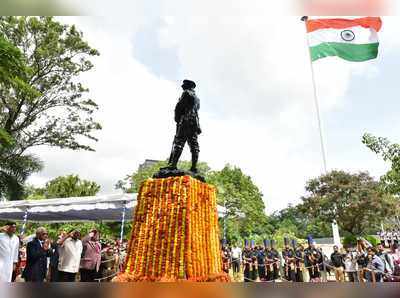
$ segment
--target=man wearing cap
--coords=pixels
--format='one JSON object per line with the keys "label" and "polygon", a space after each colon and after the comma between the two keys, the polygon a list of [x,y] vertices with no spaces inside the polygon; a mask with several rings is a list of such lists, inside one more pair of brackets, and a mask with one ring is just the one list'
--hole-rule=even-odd
{"label": "man wearing cap", "polygon": [[[304,248],[300,243],[295,250],[295,254],[296,262],[295,260],[296,272],[296,282],[303,282],[304,280],[303,276],[304,262]],[[293,246],[295,249],[296,245],[295,240],[293,240]]]}
{"label": "man wearing cap", "polygon": [[275,240],[271,240],[270,243],[271,244],[271,248],[267,254],[267,258],[270,270],[271,270],[270,274],[271,274],[270,280],[274,281],[278,279],[279,279],[280,258],[279,253],[275,248]]}
{"label": "man wearing cap", "polygon": [[284,240],[284,248],[282,252],[282,258],[283,258],[285,262],[284,267],[285,279],[289,281],[295,281],[295,278],[294,273],[295,275],[294,267],[295,255],[294,250],[290,248],[289,243],[289,239],[285,237]]}
{"label": "man wearing cap", "polygon": [[257,254],[258,273],[258,274],[260,281],[266,281],[266,272],[265,263],[266,255],[265,244],[264,242],[264,246],[259,246]]}
{"label": "man wearing cap", "polygon": [[19,252],[19,247],[20,243],[19,238],[15,235],[16,231],[16,222],[8,222],[4,227],[0,228],[0,282],[11,282],[13,272],[16,268],[18,262]]}
{"label": "man wearing cap", "polygon": [[176,133],[167,168],[165,169],[173,170],[177,170],[177,164],[186,142],[189,144],[192,156],[192,161],[191,172],[197,173],[197,164],[199,156],[199,152],[198,135],[201,134],[201,130],[199,122],[198,112],[200,108],[200,101],[194,90],[197,85],[192,81],[188,80],[184,80],[182,86],[183,92],[175,108],[175,121],[177,125]]}
{"label": "man wearing cap", "polygon": [[272,263],[273,265],[273,260],[271,259],[271,255],[270,250],[271,252],[270,244],[270,240],[264,240],[265,252],[265,259],[266,277],[266,281],[272,281],[273,279],[273,268]]}
{"label": "man wearing cap", "polygon": [[320,270],[319,263],[321,256],[321,255],[320,251],[316,248],[315,243],[311,236],[308,236],[307,241],[308,239],[308,247],[304,250],[305,260],[305,265],[308,270],[311,282],[319,282],[320,280]]}
{"label": "man wearing cap", "polygon": [[244,272],[244,282],[250,282],[252,281],[251,276],[251,269],[253,252],[250,249],[248,240],[246,238],[245,243],[245,247],[242,256],[243,260]]}

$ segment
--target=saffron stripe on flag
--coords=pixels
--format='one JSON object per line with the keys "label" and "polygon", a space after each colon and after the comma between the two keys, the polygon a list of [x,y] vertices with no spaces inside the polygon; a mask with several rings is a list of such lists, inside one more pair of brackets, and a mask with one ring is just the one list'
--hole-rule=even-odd
{"label": "saffron stripe on flag", "polygon": [[316,31],[316,30],[332,28],[335,29],[343,29],[356,26],[361,26],[365,28],[372,28],[376,31],[379,32],[382,26],[382,21],[380,17],[364,17],[366,18],[348,19],[314,19],[308,20],[306,24],[308,33]]}

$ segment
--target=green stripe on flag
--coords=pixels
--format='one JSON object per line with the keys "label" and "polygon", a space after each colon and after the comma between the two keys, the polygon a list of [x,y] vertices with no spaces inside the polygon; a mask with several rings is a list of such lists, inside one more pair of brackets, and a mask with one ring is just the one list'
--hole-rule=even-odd
{"label": "green stripe on flag", "polygon": [[332,42],[328,42],[317,45],[310,48],[312,60],[313,61],[330,56],[337,56],[348,61],[356,62],[360,62],[370,60],[376,58],[378,54],[379,43],[363,44],[340,43]]}

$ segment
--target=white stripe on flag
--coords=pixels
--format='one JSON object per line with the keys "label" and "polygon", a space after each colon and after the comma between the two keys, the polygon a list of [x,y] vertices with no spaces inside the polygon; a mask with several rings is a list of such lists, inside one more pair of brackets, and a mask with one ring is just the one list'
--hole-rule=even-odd
{"label": "white stripe on flag", "polygon": [[[343,43],[360,44],[378,43],[379,42],[377,33],[374,29],[370,28],[364,28],[360,26],[351,27],[344,29],[322,29],[308,33],[309,42],[311,47],[318,45],[322,43],[331,42]],[[347,40],[342,38],[342,32],[347,31],[345,30],[349,30],[354,33],[354,40],[350,40],[348,37]]]}

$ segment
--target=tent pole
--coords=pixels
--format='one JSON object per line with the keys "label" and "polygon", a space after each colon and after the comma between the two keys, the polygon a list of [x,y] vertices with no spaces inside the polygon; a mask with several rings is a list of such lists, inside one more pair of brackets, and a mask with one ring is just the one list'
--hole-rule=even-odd
{"label": "tent pole", "polygon": [[120,239],[120,246],[122,245],[124,234],[124,229],[126,213],[126,202],[124,202],[122,214],[121,228]]}
{"label": "tent pole", "polygon": [[28,209],[26,209],[23,217],[23,224],[21,230],[21,234],[20,234],[22,237],[25,233],[27,223],[28,217]]}

